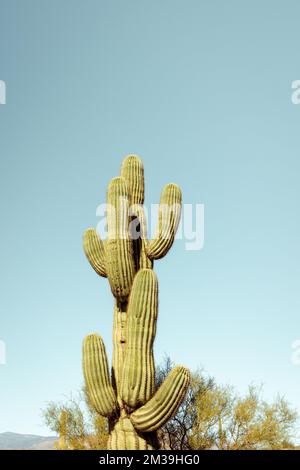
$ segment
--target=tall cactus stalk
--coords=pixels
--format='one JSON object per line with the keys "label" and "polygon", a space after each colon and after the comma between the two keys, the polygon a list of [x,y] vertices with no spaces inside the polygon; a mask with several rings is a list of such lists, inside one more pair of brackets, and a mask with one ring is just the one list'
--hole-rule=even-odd
{"label": "tall cactus stalk", "polygon": [[155,383],[155,370],[153,354],[153,343],[155,338],[158,309],[158,283],[156,275],[152,269],[154,260],[164,257],[172,246],[180,219],[181,207],[181,190],[176,184],[169,184],[163,189],[160,200],[158,226],[155,239],[147,240],[145,215],[143,209],[144,195],[144,170],[141,158],[130,154],[122,163],[120,176],[112,179],[107,192],[107,239],[102,241],[95,229],[90,228],[84,233],[83,244],[86,257],[97,274],[108,279],[115,300],[113,330],[113,348],[112,371],[110,378],[107,356],[102,338],[96,334],[87,335],[83,343],[83,369],[87,392],[91,404],[100,415],[108,418],[110,431],[108,448],[112,450],[141,450],[158,448],[157,431],[175,414],[183,400],[190,381],[189,371],[181,366],[175,367],[169,374],[162,385],[156,390]]}

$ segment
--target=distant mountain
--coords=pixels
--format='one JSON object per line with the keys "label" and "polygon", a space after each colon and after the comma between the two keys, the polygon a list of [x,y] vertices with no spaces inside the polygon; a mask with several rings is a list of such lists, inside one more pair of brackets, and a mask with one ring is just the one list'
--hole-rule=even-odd
{"label": "distant mountain", "polygon": [[57,437],[48,437],[35,435],[25,434],[21,434],[10,432],[0,433],[0,450],[20,450],[24,449],[41,450],[54,450],[54,443],[57,439]]}

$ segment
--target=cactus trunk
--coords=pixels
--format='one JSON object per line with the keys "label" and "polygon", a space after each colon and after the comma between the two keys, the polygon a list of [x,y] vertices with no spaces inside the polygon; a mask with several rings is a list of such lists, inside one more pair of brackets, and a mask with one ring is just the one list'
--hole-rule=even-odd
{"label": "cactus trunk", "polygon": [[83,344],[83,370],[89,400],[96,412],[108,418],[110,431],[108,448],[112,450],[150,450],[158,448],[157,430],[162,426],[175,414],[183,400],[190,380],[189,370],[179,365],[173,369],[159,389],[155,391],[155,370],[153,354],[153,343],[155,338],[158,309],[158,280],[152,269],[154,260],[164,257],[172,246],[180,219],[181,203],[181,191],[177,185],[169,184],[164,188],[161,198],[157,234],[154,240],[147,240],[145,215],[142,205],[144,201],[144,170],[142,162],[137,156],[130,155],[123,162],[121,169],[121,176],[112,180],[107,190],[107,216],[108,238],[103,243],[94,229],[88,229],[84,235],[84,250],[88,260],[98,275],[108,278],[112,293],[115,298],[113,329],[113,353],[111,378],[109,377],[107,356],[102,338],[96,334],[88,335]]}
{"label": "cactus trunk", "polygon": [[149,433],[142,433],[137,431],[134,427],[130,419],[125,415],[119,418],[111,427],[110,433],[108,441],[108,450],[154,450],[158,448],[158,442],[157,437],[155,432]]}

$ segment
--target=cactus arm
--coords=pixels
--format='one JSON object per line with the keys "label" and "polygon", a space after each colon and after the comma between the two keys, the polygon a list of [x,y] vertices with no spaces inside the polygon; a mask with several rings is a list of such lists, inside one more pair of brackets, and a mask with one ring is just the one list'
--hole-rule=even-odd
{"label": "cactus arm", "polygon": [[107,274],[113,294],[118,301],[125,301],[129,295],[135,271],[133,259],[132,244],[129,234],[129,219],[128,215],[129,195],[125,178],[117,177],[110,182],[107,193],[107,218],[108,236],[105,247],[106,251],[106,258]]}
{"label": "cactus arm", "polygon": [[180,187],[174,184],[167,184],[164,188],[161,194],[159,210],[159,216],[157,233],[154,239],[150,241],[147,247],[147,253],[150,259],[159,259],[165,256],[172,246],[179,223],[181,212],[181,203],[182,197]]}
{"label": "cactus arm", "polygon": [[140,205],[144,203],[144,167],[142,161],[138,156],[134,155],[128,155],[123,161],[121,167],[121,175],[126,181],[128,185],[128,189],[131,196],[130,204],[133,205],[138,204]]}
{"label": "cactus arm", "polygon": [[[133,250],[135,266],[137,271],[144,268],[152,269],[152,262],[148,257],[146,251],[147,235],[145,219],[143,207],[144,199],[144,169],[142,161],[137,155],[128,155],[123,161],[121,167],[121,176],[125,179],[128,186],[130,197],[130,222],[131,232],[133,235]],[[140,227],[140,235],[137,237],[138,232],[136,227]]]}
{"label": "cactus arm", "polygon": [[103,277],[107,277],[106,270],[105,251],[104,242],[100,238],[95,229],[90,228],[85,231],[83,238],[83,246],[85,254],[90,264],[97,274]]}
{"label": "cactus arm", "polygon": [[158,306],[158,282],[155,273],[149,269],[139,270],[135,278],[129,300],[128,308],[126,352],[122,378],[121,398],[130,410],[145,403],[150,399],[154,392],[155,378],[153,351],[153,342],[155,337]]}
{"label": "cactus arm", "polygon": [[96,334],[91,334],[86,337],[83,343],[83,369],[85,381],[89,398],[92,405],[99,414],[106,417],[114,416],[117,412],[118,408],[114,391],[110,382],[108,371],[108,363],[104,344],[102,338]]}
{"label": "cactus arm", "polygon": [[143,432],[150,432],[156,430],[162,426],[175,414],[184,398],[190,381],[190,374],[188,370],[181,366],[176,366],[169,374],[166,379],[151,399],[145,405],[133,412],[130,416],[131,421],[137,430]]}

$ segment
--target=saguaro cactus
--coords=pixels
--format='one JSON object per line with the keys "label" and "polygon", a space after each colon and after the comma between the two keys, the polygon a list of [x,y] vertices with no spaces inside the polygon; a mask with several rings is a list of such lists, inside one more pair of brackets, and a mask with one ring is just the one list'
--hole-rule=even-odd
{"label": "saguaro cactus", "polygon": [[153,354],[153,343],[155,338],[158,309],[158,281],[153,269],[153,261],[166,255],[172,245],[180,219],[181,207],[181,190],[176,184],[169,184],[164,188],[161,195],[157,233],[153,240],[147,240],[145,216],[143,207],[144,197],[144,170],[142,160],[133,154],[124,159],[121,168],[121,176],[112,179],[107,192],[107,239],[102,241],[95,229],[90,228],[85,232],[83,240],[84,251],[91,265],[98,275],[107,277],[115,300],[114,312],[112,373],[110,378],[107,358],[103,339],[97,334],[88,335],[83,342],[83,369],[87,392],[91,403],[99,414],[108,418],[110,430],[108,445],[109,449],[123,450],[138,449],[154,449],[158,447],[156,431],[169,420],[177,410],[185,395],[190,379],[189,371],[180,365],[173,369],[159,389],[155,391],[155,370]]}

